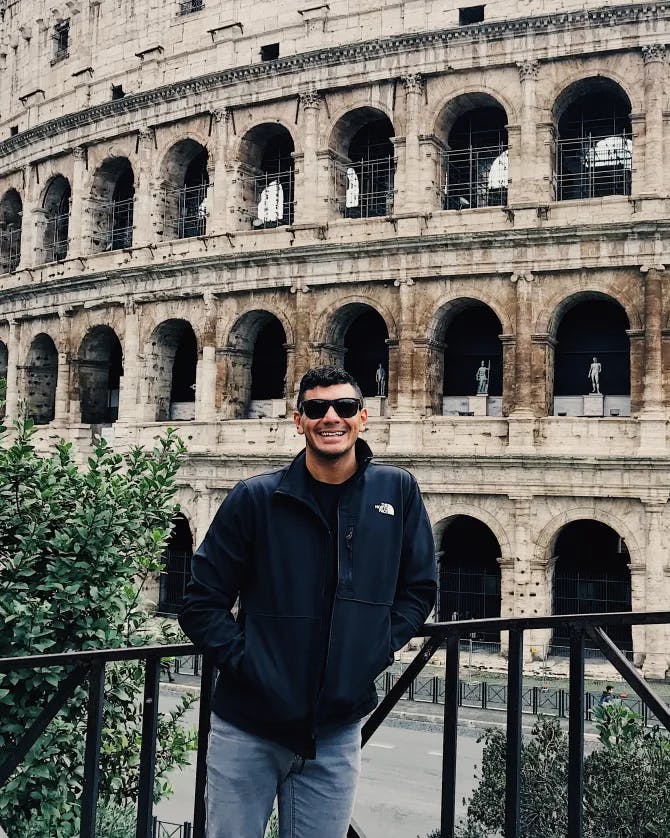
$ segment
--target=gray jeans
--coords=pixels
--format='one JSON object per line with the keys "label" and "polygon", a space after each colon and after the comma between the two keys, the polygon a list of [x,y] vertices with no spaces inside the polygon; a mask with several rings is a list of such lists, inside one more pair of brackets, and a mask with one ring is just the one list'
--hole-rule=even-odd
{"label": "gray jeans", "polygon": [[207,838],[262,838],[276,797],[278,801],[280,838],[345,838],[353,810],[361,763],[361,722],[348,725],[317,739],[316,760],[306,760],[280,745],[241,730],[212,714],[207,761]]}

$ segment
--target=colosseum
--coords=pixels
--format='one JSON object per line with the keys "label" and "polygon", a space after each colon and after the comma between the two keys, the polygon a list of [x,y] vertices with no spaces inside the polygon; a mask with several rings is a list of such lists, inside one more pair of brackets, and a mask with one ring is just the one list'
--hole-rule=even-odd
{"label": "colosseum", "polygon": [[[0,13],[0,376],[7,377],[7,419],[25,406],[37,424],[40,447],[65,436],[83,455],[99,432],[120,450],[176,426],[189,447],[178,493],[181,505],[158,595],[160,611],[176,608],[192,550],[229,488],[241,477],[284,464],[301,446],[291,419],[299,377],[310,364],[339,362],[359,378],[371,415],[365,437],[379,458],[409,467],[419,479],[433,524],[440,571],[439,618],[663,608],[670,592],[669,509],[670,295],[664,291],[670,222],[670,87],[665,48],[670,11],[664,2],[595,4],[584,0],[500,0],[464,7],[432,0],[259,0],[247,4],[224,0],[64,0],[1,0]],[[649,677],[663,677],[670,662],[665,628],[641,627],[614,637]],[[525,650],[561,657],[566,637],[535,633]]]}

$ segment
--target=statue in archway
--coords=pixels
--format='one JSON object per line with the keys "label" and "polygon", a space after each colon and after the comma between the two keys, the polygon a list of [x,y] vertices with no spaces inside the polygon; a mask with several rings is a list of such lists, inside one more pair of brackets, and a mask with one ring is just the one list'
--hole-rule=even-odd
{"label": "statue in archway", "polygon": [[602,371],[602,365],[598,362],[597,357],[594,357],[589,369],[588,377],[591,382],[592,388],[592,394],[600,394],[599,378]]}
{"label": "statue in archway", "polygon": [[386,397],[386,372],[381,362],[376,371],[375,377],[377,388],[377,396]]}
{"label": "statue in archway", "polygon": [[484,360],[482,359],[481,364],[476,373],[477,391],[477,395],[487,395],[489,386],[490,362],[486,365]]}

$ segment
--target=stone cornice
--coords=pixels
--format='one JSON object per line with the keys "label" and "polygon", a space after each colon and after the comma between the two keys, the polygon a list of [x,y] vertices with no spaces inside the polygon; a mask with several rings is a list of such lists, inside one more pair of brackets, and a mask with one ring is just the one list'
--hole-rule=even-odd
{"label": "stone cornice", "polygon": [[0,159],[36,141],[52,137],[56,134],[95,123],[112,116],[138,111],[192,94],[215,90],[238,83],[343,63],[368,62],[374,59],[404,53],[427,46],[498,40],[507,37],[520,37],[535,33],[560,32],[569,29],[595,27],[599,29],[623,24],[666,19],[670,16],[670,3],[660,2],[647,4],[633,4],[495,21],[463,27],[406,34],[320,49],[274,60],[227,69],[131,95],[50,120],[0,142]]}

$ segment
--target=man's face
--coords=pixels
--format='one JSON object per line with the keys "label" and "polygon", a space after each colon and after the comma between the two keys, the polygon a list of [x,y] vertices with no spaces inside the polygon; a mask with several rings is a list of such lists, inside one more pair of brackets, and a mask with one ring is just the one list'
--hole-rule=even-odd
{"label": "man's face", "polygon": [[[294,419],[298,433],[304,435],[308,452],[322,459],[336,459],[347,456],[352,450],[360,432],[364,428],[367,417],[367,410],[363,408],[350,418],[340,418],[331,404],[323,418],[313,420],[298,411],[294,411]],[[321,386],[305,391],[304,400],[313,399],[323,399],[332,400],[340,398],[358,398],[355,390],[351,384],[338,384],[325,387]]]}

